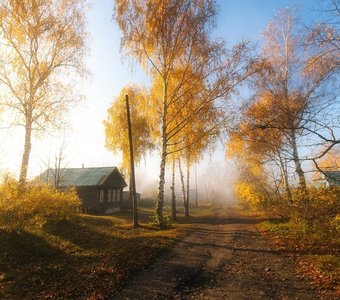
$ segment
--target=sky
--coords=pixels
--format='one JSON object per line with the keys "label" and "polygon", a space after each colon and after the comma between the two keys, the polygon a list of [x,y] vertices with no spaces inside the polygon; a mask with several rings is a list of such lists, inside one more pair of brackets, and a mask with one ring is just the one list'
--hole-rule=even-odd
{"label": "sky", "polygon": [[[120,166],[120,156],[111,153],[105,149],[105,137],[103,121],[106,117],[107,109],[118,95],[121,88],[127,84],[147,85],[148,81],[140,67],[128,58],[123,59],[120,50],[120,43],[121,33],[112,18],[113,8],[113,0],[95,0],[88,12],[87,30],[89,34],[88,42],[89,52],[86,62],[90,75],[81,81],[77,88],[85,98],[79,105],[71,108],[68,119],[69,125],[65,131],[49,132],[33,139],[33,144],[29,167],[29,176],[34,177],[46,168],[49,157],[53,159],[55,152],[63,142],[66,146],[64,154],[67,167],[81,167],[83,163],[85,167]],[[254,42],[258,41],[267,24],[279,9],[287,7],[295,7],[300,13],[304,21],[311,22],[317,15],[317,2],[310,0],[274,0],[217,0],[218,14],[214,35],[227,41],[228,45],[232,45],[244,38]],[[19,128],[13,128],[9,130],[0,129],[0,173],[9,172],[17,177],[23,146],[23,130]],[[206,170],[219,166],[224,169],[220,174],[221,184],[228,185],[228,181],[222,180],[235,174],[235,166],[225,160],[223,145],[218,145],[216,151],[212,154],[207,155],[198,168],[198,178],[203,178]],[[159,154],[155,152],[140,163],[137,169],[137,177],[143,178],[139,186],[144,185],[148,181],[156,184],[159,168]]]}

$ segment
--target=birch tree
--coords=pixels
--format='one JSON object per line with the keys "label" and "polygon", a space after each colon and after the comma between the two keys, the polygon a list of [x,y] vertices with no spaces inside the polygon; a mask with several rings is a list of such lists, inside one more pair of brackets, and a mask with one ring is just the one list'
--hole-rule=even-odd
{"label": "birch tree", "polygon": [[[291,192],[288,169],[288,162],[290,162],[289,153],[287,150],[288,146],[285,141],[284,133],[280,129],[274,128],[264,128],[260,126],[267,122],[268,118],[271,119],[273,114],[270,103],[265,97],[241,111],[242,118],[235,127],[229,130],[229,138],[227,144],[226,143],[228,156],[236,158],[243,165],[254,167],[261,168],[263,173],[266,173],[266,168],[270,163],[272,167],[276,167],[279,171],[279,176],[284,187],[288,200],[291,201]],[[280,119],[280,115],[276,115],[276,119]],[[280,186],[277,188],[279,193]]]}
{"label": "birch tree", "polygon": [[296,17],[288,10],[280,12],[268,26],[264,34],[264,46],[260,55],[258,71],[253,77],[254,79],[252,87],[255,92],[251,101],[258,103],[264,103],[262,117],[257,119],[253,125],[259,129],[274,129],[281,132],[284,136],[284,141],[289,147],[290,158],[294,163],[299,185],[302,190],[306,190],[306,178],[301,164],[302,160],[299,153],[299,143],[304,136],[312,132],[313,124],[320,124],[322,114],[327,110],[334,99],[332,91],[332,76],[334,72],[334,59],[327,59],[327,62],[315,59],[318,54],[310,47],[304,47],[307,31],[299,28]]}
{"label": "birch tree", "polygon": [[[173,161],[177,161],[182,185],[182,198],[184,206],[184,212],[185,216],[189,216],[190,173],[190,168],[194,161],[198,161],[207,147],[214,142],[214,137],[218,136],[222,126],[224,115],[222,111],[216,107],[214,102],[205,102],[207,90],[206,83],[193,75],[190,82],[184,83],[179,91],[184,94],[177,101],[177,106],[169,106],[168,115],[169,124],[168,129],[169,132],[175,132],[175,134],[170,136],[168,143],[168,153]],[[169,85],[170,89],[177,84],[182,75],[182,70],[178,69],[178,74],[173,79]],[[160,94],[154,89],[160,84],[153,86],[152,97],[156,97]],[[192,114],[198,107],[202,110],[199,114]],[[181,165],[186,166],[186,176],[184,176],[184,169]],[[181,161],[185,162],[182,165]],[[204,102],[204,108],[202,105]]]}
{"label": "birch tree", "polygon": [[[222,126],[222,119],[224,118],[224,114],[218,109],[212,105],[210,107],[206,106],[204,113],[197,115],[196,118],[185,127],[178,140],[176,146],[179,145],[179,155],[184,160],[186,167],[186,178],[185,186],[182,186],[184,207],[184,212],[185,216],[189,216],[190,192],[190,170],[193,164],[201,159],[204,152],[208,147],[213,145],[220,133]],[[183,113],[189,114],[194,108],[194,106],[197,101],[193,101],[193,106]],[[173,149],[175,153],[178,149]],[[182,173],[181,168],[180,171]]]}
{"label": "birch tree", "polygon": [[145,154],[154,148],[154,144],[147,118],[145,117],[143,107],[146,105],[145,92],[135,86],[127,86],[122,89],[118,97],[113,102],[107,112],[107,118],[104,122],[106,142],[106,148],[115,153],[121,151],[122,155],[122,169],[127,173],[130,168],[130,160],[129,143],[127,131],[127,118],[125,102],[125,95],[129,96],[131,121],[132,125],[134,157],[137,164]]}
{"label": "birch tree", "polygon": [[23,183],[26,179],[32,143],[32,131],[37,130],[47,130],[50,125],[55,126],[60,125],[64,112],[74,98],[66,91],[71,91],[73,87],[68,86],[66,77],[84,73],[83,57],[86,51],[85,42],[86,35],[85,28],[85,19],[86,5],[85,0],[71,0],[67,1],[47,0],[0,0],[0,84],[2,85],[1,106],[14,112],[13,124],[23,126],[25,134],[19,181]]}
{"label": "birch tree", "polygon": [[340,4],[339,0],[328,0],[320,2],[321,12],[321,18],[317,23],[312,25],[307,36],[306,45],[313,48],[317,51],[317,54],[311,62],[311,64],[331,64],[334,71],[339,71],[340,65]]}
{"label": "birch tree", "polygon": [[[116,0],[115,17],[123,33],[121,44],[124,51],[138,61],[145,69],[152,79],[161,82],[162,95],[152,103],[156,104],[150,111],[157,111],[159,118],[158,128],[159,134],[158,142],[161,155],[159,182],[156,210],[156,222],[161,225],[163,221],[163,205],[166,163],[169,152],[169,148],[180,132],[189,124],[196,115],[202,113],[207,104],[213,102],[218,98],[228,95],[241,78],[239,71],[245,56],[246,48],[244,44],[237,45],[232,51],[233,57],[226,58],[227,54],[222,44],[211,40],[210,33],[214,23],[216,10],[213,0],[145,0],[141,1],[133,0]],[[172,119],[169,115],[170,110],[181,111],[181,99],[191,91],[183,89],[183,85],[193,80],[199,80],[204,82],[206,87],[205,97],[200,97],[201,101],[191,113],[190,117],[185,118],[174,128],[170,129]]]}

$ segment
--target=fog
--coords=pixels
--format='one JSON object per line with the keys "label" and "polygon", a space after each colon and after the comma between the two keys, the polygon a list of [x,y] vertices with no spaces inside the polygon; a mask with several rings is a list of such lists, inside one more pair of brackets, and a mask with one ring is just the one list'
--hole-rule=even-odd
{"label": "fog", "polygon": [[[192,166],[190,170],[190,201],[193,205],[196,199],[196,184],[197,186],[197,198],[199,204],[232,203],[236,202],[233,192],[233,182],[237,179],[238,171],[235,163],[231,160],[213,160],[206,157],[200,164]],[[142,199],[156,200],[157,194],[159,165],[153,160],[148,160],[136,167],[136,186],[137,192],[141,194]],[[182,198],[182,186],[180,180],[178,165],[176,166],[175,181],[175,190],[177,203],[181,204]],[[171,198],[171,192],[170,187],[171,181],[172,169],[168,167],[166,170],[165,197],[166,204],[168,204]],[[186,177],[186,168],[184,165],[183,169]]]}

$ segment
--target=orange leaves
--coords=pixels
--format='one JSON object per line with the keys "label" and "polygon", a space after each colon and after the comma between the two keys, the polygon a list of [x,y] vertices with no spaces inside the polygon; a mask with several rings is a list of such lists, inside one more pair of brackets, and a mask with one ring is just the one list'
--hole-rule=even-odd
{"label": "orange leaves", "polygon": [[[298,264],[299,270],[303,275],[301,276],[307,277],[314,285],[318,287],[318,291],[319,295],[322,299],[332,299],[334,296],[334,300],[340,296],[340,289],[338,283],[340,275],[336,264],[339,264],[339,262],[333,262],[331,270],[321,270],[320,266],[327,256],[323,256],[313,255],[315,256],[303,257],[298,259]],[[334,257],[334,261],[338,258]],[[332,257],[331,255],[327,257]]]}
{"label": "orange leaves", "polygon": [[269,93],[264,93],[259,99],[258,101],[252,104],[243,111],[243,117],[237,126],[231,131],[229,140],[227,144],[227,155],[242,158],[244,160],[248,160],[253,158],[261,160],[271,153],[275,153],[282,145],[283,141],[283,133],[280,129],[280,122],[284,122],[282,119],[282,115],[273,98]]}
{"label": "orange leaves", "polygon": [[[306,181],[299,156],[300,144],[306,145],[309,138],[317,145],[326,142],[323,130],[332,132],[328,125],[333,123],[332,116],[333,112],[329,111],[330,117],[327,121],[323,120],[325,113],[333,103],[330,104],[333,91],[329,90],[331,81],[328,76],[332,59],[336,59],[333,52],[329,57],[321,57],[310,47],[305,47],[306,37],[308,33],[305,28],[301,28],[293,12],[289,10],[283,10],[275,17],[268,26],[263,36],[264,44],[260,56],[249,66],[253,72],[251,86],[253,93],[246,108],[242,110],[242,118],[232,131],[232,137],[228,144],[233,148],[234,154],[244,162],[249,161],[264,165],[271,174],[273,190],[284,190],[289,195],[289,186],[294,184],[292,177],[294,171],[298,178],[300,187],[306,191]],[[243,150],[235,137],[239,140],[243,140]],[[296,170],[290,171],[292,161]],[[232,147],[232,143],[237,143],[238,147]],[[309,146],[304,149],[311,149]]]}

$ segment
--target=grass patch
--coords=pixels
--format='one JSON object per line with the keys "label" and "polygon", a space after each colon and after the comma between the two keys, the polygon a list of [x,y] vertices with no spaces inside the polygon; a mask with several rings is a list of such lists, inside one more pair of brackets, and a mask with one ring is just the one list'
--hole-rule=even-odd
{"label": "grass patch", "polygon": [[307,227],[302,224],[298,224],[291,222],[282,223],[278,222],[270,222],[266,221],[259,225],[261,232],[269,236],[276,249],[279,249],[291,255],[294,255],[296,259],[297,271],[313,283],[318,291],[320,298],[325,299],[335,299],[340,298],[340,261],[339,252],[340,246],[339,237],[335,236],[326,236],[309,232]]}
{"label": "grass patch", "polygon": [[312,254],[329,255],[327,254],[337,255],[340,244],[340,240],[338,236],[323,235],[319,233],[311,232],[307,226],[303,223],[285,222],[279,222],[277,219],[272,221],[268,221],[260,223],[260,229],[265,232],[269,232],[273,234],[278,242],[282,244],[285,249],[294,251],[295,250],[300,250],[301,253]]}
{"label": "grass patch", "polygon": [[261,222],[260,226],[263,230],[273,232],[279,235],[283,235],[290,234],[294,233],[294,234],[298,235],[300,231],[297,227],[290,223],[283,223],[268,221],[266,221],[262,223]]}
{"label": "grass patch", "polygon": [[217,215],[218,213],[221,209],[221,207],[216,207],[209,205],[205,205],[207,206],[201,206],[197,208],[195,207],[190,207],[189,212],[190,217],[185,217],[184,214],[184,207],[180,206],[177,207],[177,218],[176,222],[173,223],[176,224],[188,224],[205,222],[205,219]]}
{"label": "grass patch", "polygon": [[166,230],[160,230],[143,221],[149,221],[150,212],[146,211],[141,213],[142,227],[135,229],[131,229],[131,219],[128,211],[114,216],[101,216],[79,215],[72,220],[55,223],[47,223],[42,229],[29,229],[20,233],[9,233],[5,231],[0,231],[0,298],[15,299],[50,298],[57,299],[92,298],[104,298],[113,295],[130,275],[150,264],[153,259],[173,243],[180,235],[179,226]]}
{"label": "grass patch", "polygon": [[132,211],[125,211],[109,216],[97,216],[81,214],[69,220],[47,223],[41,228],[28,228],[24,231],[10,233],[0,229],[0,299],[97,299],[108,298],[116,293],[131,275],[148,266],[152,261],[186,233],[187,224],[201,222],[206,218],[216,214],[221,208],[207,207],[191,208],[191,218],[184,217],[182,212],[178,212],[178,221],[166,230],[162,230],[152,224],[153,208],[139,208],[139,222],[141,226],[136,229],[132,229]]}

